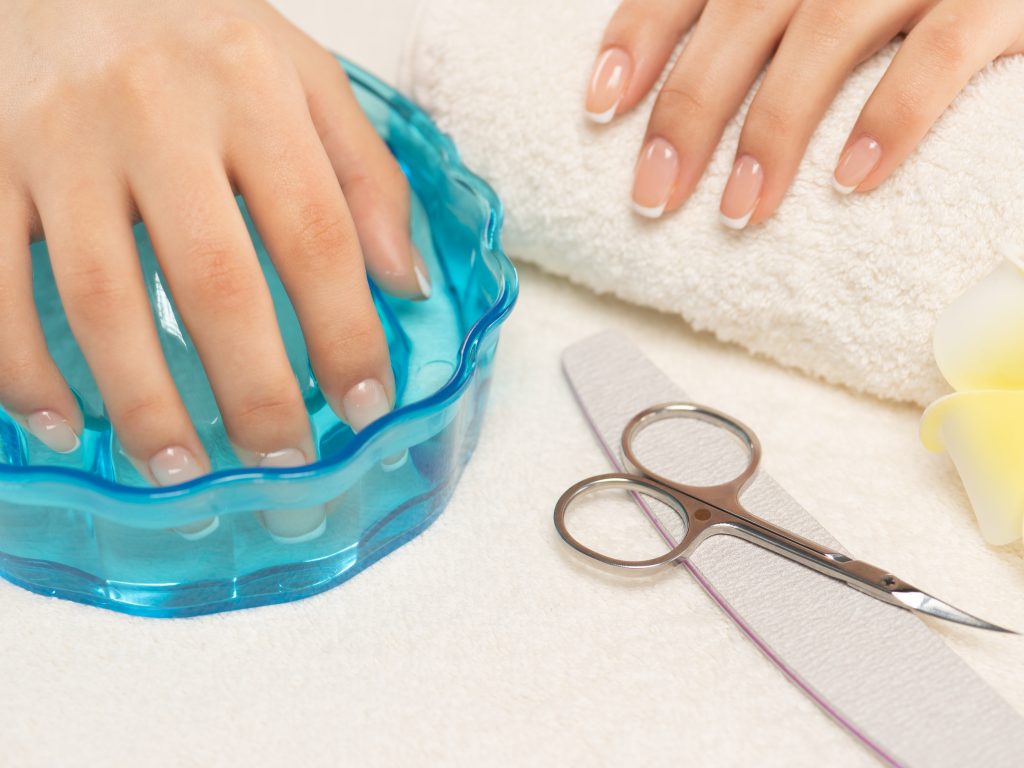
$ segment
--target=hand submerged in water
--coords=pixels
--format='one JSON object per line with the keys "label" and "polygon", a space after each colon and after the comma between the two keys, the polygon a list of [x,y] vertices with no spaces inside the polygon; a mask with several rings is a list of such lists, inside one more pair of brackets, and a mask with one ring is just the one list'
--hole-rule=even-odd
{"label": "hand submerged in water", "polygon": [[159,262],[211,382],[227,431],[242,461],[289,467],[315,460],[308,417],[277,326],[271,298],[234,195],[241,191],[297,313],[319,383],[331,407],[357,431],[391,408],[395,394],[387,347],[367,284],[367,270],[385,291],[415,299],[430,294],[429,277],[408,233],[409,191],[400,169],[359,108],[342,69],[333,57],[261,0],[178,0],[170,4],[137,0],[0,0],[5,19],[0,38],[0,322],[0,404],[54,451],[75,451],[83,420],[75,400],[47,350],[32,295],[30,240],[45,235],[62,304],[125,450],[148,479],[162,486],[182,482],[209,471],[209,462],[162,356],[134,245],[131,221],[141,215],[150,233]]}

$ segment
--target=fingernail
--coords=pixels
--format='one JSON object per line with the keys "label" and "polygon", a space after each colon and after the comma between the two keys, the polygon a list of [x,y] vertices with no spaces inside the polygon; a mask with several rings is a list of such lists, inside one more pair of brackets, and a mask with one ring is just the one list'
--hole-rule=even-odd
{"label": "fingernail", "polygon": [[746,227],[752,216],[759,200],[763,183],[763,170],[758,161],[750,155],[743,155],[737,159],[721,199],[720,214],[722,222],[731,229],[740,230]]}
{"label": "fingernail", "polygon": [[375,379],[367,379],[352,387],[342,400],[345,421],[351,427],[354,432],[359,432],[374,421],[390,411],[390,404],[385,390],[382,384]]}
{"label": "fingernail", "polygon": [[[260,513],[264,526],[276,542],[284,544],[294,544],[308,541],[318,538],[326,528],[326,508],[322,505],[307,508],[264,511]],[[260,466],[266,468],[289,468],[303,466],[309,462],[303,451],[293,448],[288,448],[263,455],[260,461]]]}
{"label": "fingernail", "polygon": [[633,66],[631,57],[627,51],[618,47],[611,47],[602,52],[596,60],[588,89],[585,110],[587,117],[597,124],[609,123],[614,117],[624,95],[632,73]]}
{"label": "fingernail", "polygon": [[632,197],[633,208],[638,214],[650,218],[659,218],[663,213],[676,183],[679,169],[679,155],[671,143],[659,136],[650,140],[642,150],[636,166]]}
{"label": "fingernail", "polygon": [[215,517],[197,521],[196,523],[178,527],[173,530],[187,540],[193,541],[201,539],[211,534],[219,528],[219,517]]}
{"label": "fingernail", "polygon": [[837,166],[832,180],[833,186],[838,192],[845,195],[851,193],[874,169],[881,159],[882,149],[878,141],[869,136],[863,136],[848,148],[841,158]]}
{"label": "fingernail", "polygon": [[28,416],[26,423],[29,430],[36,438],[50,449],[58,453],[65,454],[75,451],[80,445],[79,437],[66,419],[56,412],[47,410],[40,410]]}
{"label": "fingernail", "polygon": [[164,449],[153,456],[148,463],[155,482],[161,486],[170,486],[180,484],[195,479],[203,474],[203,469],[191,451],[183,447],[173,446]]}
{"label": "fingernail", "polygon": [[294,448],[289,448],[264,454],[263,454],[259,463],[261,467],[268,468],[291,468],[305,465],[308,462],[305,455],[301,450]]}
{"label": "fingernail", "polygon": [[[354,432],[359,432],[390,411],[391,407],[386,391],[382,384],[375,379],[367,379],[351,388],[341,401],[345,420]],[[384,458],[382,468],[388,471],[400,468],[407,461],[408,451],[404,451]]]}
{"label": "fingernail", "polygon": [[429,274],[428,268],[419,250],[412,245],[413,268],[423,299],[429,299],[432,294],[432,285]]}
{"label": "fingernail", "polygon": [[[161,486],[172,486],[193,480],[203,474],[203,469],[191,451],[182,447],[173,446],[164,449],[153,456],[148,463],[155,482]],[[219,518],[211,517],[173,529],[187,540],[199,540],[213,533],[219,526]]]}

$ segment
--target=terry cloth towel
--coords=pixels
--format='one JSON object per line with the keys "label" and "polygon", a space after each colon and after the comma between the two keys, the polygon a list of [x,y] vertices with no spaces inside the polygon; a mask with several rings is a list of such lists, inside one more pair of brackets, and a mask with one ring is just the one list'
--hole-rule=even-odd
{"label": "terry cloth towel", "polygon": [[893,43],[853,73],[815,134],[795,182],[775,218],[741,233],[728,230],[718,221],[718,201],[731,166],[746,104],[729,126],[696,193],[681,211],[654,222],[638,217],[627,205],[632,173],[654,96],[608,126],[593,126],[583,115],[584,88],[615,0],[429,0],[424,3],[403,63],[402,85],[456,140],[467,163],[493,184],[508,209],[504,241],[510,254],[598,291],[683,316],[692,326],[827,380],[883,397],[925,404],[948,390],[933,360],[930,341],[937,314],[961,292],[999,263],[998,244],[1021,235],[1024,218],[1024,98],[1024,56],[997,61],[976,76],[905,164],[875,192],[841,197],[831,187],[831,172],[850,128],[898,47]]}

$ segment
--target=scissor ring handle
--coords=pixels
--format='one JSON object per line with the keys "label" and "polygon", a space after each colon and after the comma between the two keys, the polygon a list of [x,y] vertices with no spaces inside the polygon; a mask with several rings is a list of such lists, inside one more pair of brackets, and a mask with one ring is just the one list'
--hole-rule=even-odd
{"label": "scissor ring handle", "polygon": [[[561,538],[580,553],[605,564],[631,569],[647,569],[661,566],[685,556],[698,531],[692,527],[689,515],[679,500],[652,480],[624,473],[610,473],[585,479],[568,488],[556,502],[554,514],[554,524]],[[565,521],[567,511],[576,500],[584,496],[607,490],[627,490],[652,497],[665,504],[680,516],[686,527],[682,541],[658,557],[645,560],[626,560],[609,556],[587,546],[575,538],[568,530]]]}
{"label": "scissor ring handle", "polygon": [[[644,476],[664,485],[687,494],[700,495],[712,501],[707,492],[714,489],[720,501],[726,504],[738,501],[739,495],[756,472],[761,458],[761,445],[755,433],[741,422],[717,410],[691,402],[673,402],[650,407],[636,414],[625,427],[622,437],[622,450],[625,467],[627,471]],[[701,420],[724,429],[739,439],[748,452],[748,462],[744,470],[731,480],[721,483],[700,486],[681,483],[652,471],[638,459],[633,449],[633,444],[639,433],[652,424],[672,418],[689,418]]]}

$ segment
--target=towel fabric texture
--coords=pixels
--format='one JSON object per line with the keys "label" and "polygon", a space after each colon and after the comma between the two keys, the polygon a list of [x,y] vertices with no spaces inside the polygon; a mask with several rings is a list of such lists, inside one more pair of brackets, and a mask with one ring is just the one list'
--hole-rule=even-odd
{"label": "towel fabric texture", "polygon": [[893,43],[853,73],[815,134],[789,194],[773,219],[740,233],[726,229],[718,220],[718,201],[731,167],[746,105],[728,126],[703,180],[685,208],[654,223],[637,216],[627,205],[632,173],[654,97],[607,126],[592,125],[583,115],[584,88],[615,0],[521,0],[513,4],[496,0],[433,0],[425,4],[405,58],[401,84],[455,138],[467,163],[494,184],[509,211],[504,241],[511,254],[597,291],[683,316],[693,327],[833,382],[882,397],[925,404],[948,390],[933,361],[930,340],[937,315],[958,294],[997,265],[1001,246],[1024,222],[1024,144],[1019,139],[1024,116],[1024,56],[999,60],[976,76],[904,165],[874,193],[840,197],[829,183],[836,159],[859,112],[899,46]]}

